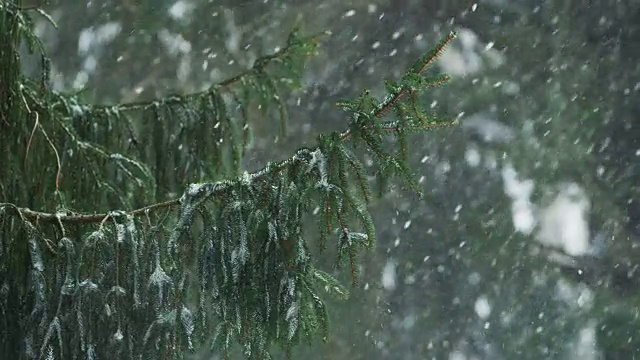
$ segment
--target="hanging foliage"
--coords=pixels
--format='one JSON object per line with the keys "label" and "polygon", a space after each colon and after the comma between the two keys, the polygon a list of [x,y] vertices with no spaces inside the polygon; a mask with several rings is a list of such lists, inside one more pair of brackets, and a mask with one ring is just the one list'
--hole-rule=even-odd
{"label": "hanging foliage", "polygon": [[[375,230],[368,207],[373,197],[368,171],[353,150],[359,148],[372,155],[379,194],[392,176],[399,176],[415,191],[420,192],[407,161],[410,135],[453,123],[426,112],[419,101],[422,91],[446,82],[447,76],[425,76],[425,71],[455,35],[448,35],[409,70],[399,82],[388,82],[382,101],[365,91],[358,98],[339,102],[349,122],[345,131],[318,136],[316,148],[301,148],[286,160],[270,163],[256,173],[241,172],[240,162],[247,150],[252,122],[273,117],[284,136],[287,117],[283,101],[289,88],[297,84],[304,58],[316,51],[320,36],[301,37],[294,31],[281,51],[258,59],[251,69],[199,93],[175,96],[148,102],[102,106],[85,104],[76,96],[57,93],[48,88],[48,60],[37,37],[33,36],[31,15],[43,12],[2,2],[0,10],[0,72],[0,143],[11,150],[0,153],[0,352],[12,359],[89,359],[102,358],[135,359],[181,358],[189,352],[206,346],[229,357],[237,350],[250,359],[269,358],[270,345],[279,344],[287,353],[303,340],[328,338],[328,313],[324,300],[326,293],[345,300],[349,291],[328,273],[317,267],[309,248],[317,241],[320,248],[336,245],[337,265],[347,264],[355,285],[359,252],[375,244]],[[36,80],[21,76],[19,45],[24,42],[43,59],[43,76]],[[309,213],[318,228],[317,240],[304,231]],[[260,110],[259,116],[249,115],[252,107]],[[396,140],[390,151],[386,139]]]}

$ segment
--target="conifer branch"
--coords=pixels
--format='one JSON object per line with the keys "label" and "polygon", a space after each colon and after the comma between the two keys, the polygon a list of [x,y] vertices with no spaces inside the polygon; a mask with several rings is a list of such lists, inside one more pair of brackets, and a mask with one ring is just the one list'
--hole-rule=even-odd
{"label": "conifer branch", "polygon": [[[89,223],[101,223],[112,213],[88,214],[66,213],[51,213],[33,210],[16,206],[12,204],[0,204],[0,208],[10,205],[26,218],[35,219],[42,222]],[[443,76],[434,81],[424,84],[409,82],[405,84],[396,92],[375,106],[374,110],[369,114],[370,118],[378,119],[382,117],[391,109],[401,102],[405,95],[412,93],[417,85],[437,86],[449,80],[447,76]],[[441,53],[448,44],[455,38],[456,34],[451,32],[431,51],[420,59],[405,76],[405,80],[412,75],[420,75]],[[265,177],[284,170],[293,163],[300,160],[300,149],[293,157],[279,162],[270,163],[264,168],[252,174],[244,174],[244,181],[258,181]],[[149,205],[126,213],[132,216],[141,216],[160,209],[175,207],[182,204],[183,197]],[[278,54],[284,54],[282,50],[255,65],[253,69],[221,83],[216,86],[226,86],[238,81],[243,77],[262,67],[270,60],[278,58]],[[205,184],[214,190],[210,192],[210,197],[225,192],[230,186],[234,185],[236,181],[226,180]],[[437,127],[453,125],[456,121],[444,121],[442,122],[428,122],[412,129],[405,130],[423,131],[430,127]],[[139,102],[121,105],[121,109],[132,109],[152,106],[153,102]],[[380,128],[386,132],[397,132],[400,125],[396,122],[387,122],[382,124]],[[352,135],[352,130],[348,129],[338,134],[341,141],[347,141]],[[325,205],[325,211],[329,212],[330,206],[327,198]],[[198,96],[211,90],[206,91],[185,96]],[[331,231],[331,223],[327,222],[327,231]],[[339,103],[344,107],[349,107],[353,104]],[[372,149],[381,157],[385,156],[380,152]],[[317,41],[319,35],[315,35],[312,40]],[[346,226],[341,226],[344,230]]]}
{"label": "conifer branch", "polygon": [[[60,210],[52,214],[0,202],[3,241],[13,250],[0,256],[0,270],[19,275],[9,281],[32,306],[18,309],[29,317],[29,327],[11,339],[12,343],[28,340],[40,357],[119,357],[135,353],[136,358],[180,358],[206,343],[228,358],[238,343],[248,358],[268,358],[271,345],[279,344],[287,354],[303,340],[328,336],[328,313],[320,292],[346,297],[348,293],[333,276],[319,270],[309,247],[314,236],[306,235],[306,216],[314,213],[322,248],[327,238],[337,237],[337,264],[348,263],[354,285],[357,277],[359,251],[373,248],[376,232],[368,206],[372,197],[369,173],[353,151],[363,143],[381,188],[391,176],[402,176],[416,192],[421,192],[407,163],[407,134],[449,124],[425,112],[417,102],[417,94],[448,79],[444,77],[426,77],[423,73],[453,37],[452,33],[422,58],[397,82],[386,82],[386,95],[381,101],[366,93],[338,105],[348,112],[348,130],[318,136],[316,148],[300,148],[288,159],[269,163],[258,172],[240,174],[240,162],[247,147],[248,109],[263,109],[258,119],[286,119],[282,91],[299,84],[302,56],[314,51],[317,39],[299,38],[293,32],[283,50],[257,60],[251,70],[197,93],[123,105],[84,105],[77,96],[67,96],[50,91],[45,73],[40,84],[23,78],[7,76],[11,97],[1,96],[16,125],[7,137],[25,137],[24,159],[50,170],[47,144],[33,147],[34,131],[18,122],[36,111],[35,132],[39,127],[56,153],[59,174],[63,165],[69,190],[55,193],[73,196],[73,206],[84,207],[78,212]],[[8,175],[12,201],[49,208],[48,187],[24,178],[25,172]],[[15,34],[5,54],[15,54],[22,38],[33,48],[42,50],[38,39],[30,30],[30,19],[12,10],[8,14],[18,25],[0,20],[1,33]],[[89,214],[97,206],[131,208],[151,203],[136,210]],[[189,183],[180,198],[157,203],[175,193],[185,181]],[[397,146],[389,152],[384,138],[394,136]],[[17,70],[17,56],[0,58]],[[9,322],[16,329],[26,322],[10,315]],[[166,217],[151,220],[150,213],[162,209]],[[12,269],[30,271],[29,283],[23,283],[24,276]],[[0,306],[13,311],[16,307],[0,298]],[[222,90],[233,84],[239,85],[222,97]],[[60,229],[37,229],[46,222]]]}
{"label": "conifer branch", "polygon": [[[446,47],[456,36],[456,32],[450,32],[443,40],[435,46],[435,48],[420,59],[412,66],[409,74],[421,75],[430,64],[439,57]],[[411,86],[407,84],[390,97],[381,103],[373,113],[373,117],[380,118],[383,116],[392,108],[406,95],[412,91]],[[437,86],[446,83],[449,79],[449,77],[445,75],[435,81],[430,83],[429,86]],[[352,134],[349,128],[340,135],[343,140],[347,140]],[[395,131],[398,127],[385,127],[384,131]]]}

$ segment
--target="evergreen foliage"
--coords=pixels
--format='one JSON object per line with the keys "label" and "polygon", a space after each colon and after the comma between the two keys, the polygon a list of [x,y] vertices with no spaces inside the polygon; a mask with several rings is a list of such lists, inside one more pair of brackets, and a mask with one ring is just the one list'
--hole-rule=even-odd
{"label": "evergreen foliage", "polygon": [[[250,143],[252,122],[275,118],[282,136],[286,131],[285,92],[297,86],[304,58],[316,52],[319,36],[300,37],[295,30],[282,50],[257,60],[251,69],[201,92],[138,103],[107,106],[83,104],[81,94],[60,94],[49,89],[49,61],[38,38],[33,35],[31,15],[48,16],[38,8],[21,8],[12,2],[0,2],[0,68],[2,72],[0,91],[0,199],[0,352],[11,359],[181,358],[198,348],[209,347],[230,357],[238,350],[248,359],[270,358],[269,347],[277,343],[288,353],[299,342],[328,336],[328,312],[323,298],[326,293],[345,299],[349,291],[328,273],[316,267],[310,250],[315,236],[304,231],[308,217],[317,223],[320,249],[335,243],[338,265],[347,264],[355,284],[359,252],[375,244],[375,228],[367,207],[373,199],[369,170],[355,154],[360,149],[370,154],[379,195],[392,175],[402,177],[414,191],[420,191],[406,162],[409,135],[452,123],[427,112],[420,106],[422,90],[445,83],[447,76],[425,76],[425,70],[453,38],[451,33],[413,65],[400,81],[386,83],[386,96],[380,101],[366,91],[356,99],[337,104],[347,112],[348,124],[345,131],[319,136],[315,148],[301,148],[286,160],[270,163],[255,173],[242,172],[240,162]],[[42,76],[38,80],[25,77],[19,69],[22,43],[42,59]]]}

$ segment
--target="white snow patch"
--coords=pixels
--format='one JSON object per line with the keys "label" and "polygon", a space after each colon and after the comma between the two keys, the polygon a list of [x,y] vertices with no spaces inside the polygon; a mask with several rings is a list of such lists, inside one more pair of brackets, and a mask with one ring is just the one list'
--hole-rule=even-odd
{"label": "white snow patch", "polygon": [[225,45],[229,53],[236,55],[239,52],[240,44],[242,36],[241,29],[236,25],[233,11],[227,9],[224,11],[225,23],[226,21],[225,28],[228,36],[225,41]]}
{"label": "white snow patch", "polygon": [[465,152],[465,159],[468,165],[475,167],[479,165],[481,159],[480,154],[478,150],[474,148],[468,147]]}
{"label": "white snow patch", "polygon": [[405,316],[403,320],[402,321],[402,327],[406,330],[408,330],[412,328],[415,324],[417,320],[416,316],[415,314],[412,314]]}
{"label": "white snow patch", "polygon": [[[578,185],[574,183],[563,185],[553,202],[544,208],[539,210],[530,202],[530,197],[534,188],[534,182],[530,179],[520,179],[517,173],[511,165],[506,165],[502,171],[502,176],[506,194],[512,199],[512,219],[515,230],[527,235],[531,234],[537,223],[539,223],[539,229],[535,239],[544,245],[562,249],[569,256],[580,256],[593,253],[589,239],[590,234],[587,218],[590,206],[590,202],[584,190]],[[539,217],[535,218],[538,210]]]}
{"label": "white snow patch", "polygon": [[97,60],[94,55],[90,55],[85,58],[85,59],[83,63],[83,70],[90,74],[94,73],[97,67]]}
{"label": "white snow patch", "polygon": [[78,41],[78,51],[81,55],[85,55],[91,51],[113,40],[120,32],[122,27],[120,23],[116,22],[109,22],[95,28],[91,27],[83,29],[80,33]]}
{"label": "white snow patch", "polygon": [[449,360],[466,360],[468,359],[466,355],[462,352],[459,350],[453,350],[449,355]]}
{"label": "white snow patch", "polygon": [[579,331],[574,344],[570,359],[581,360],[596,360],[601,358],[601,354],[598,350],[597,346],[596,329],[595,322],[592,322]]}
{"label": "white snow patch", "polygon": [[202,190],[206,185],[206,183],[191,183],[193,184],[189,184],[187,190],[187,194],[190,196],[197,196]]}
{"label": "white snow patch", "polygon": [[504,64],[504,55],[493,48],[493,41],[487,44],[483,44],[475,33],[469,29],[463,28],[458,30],[458,38],[436,59],[443,71],[453,76],[465,76],[477,73],[482,69],[485,63],[494,68]]}
{"label": "white snow patch", "polygon": [[350,10],[348,10],[344,15],[344,17],[351,17],[355,15],[356,13],[356,11],[352,9]]}
{"label": "white snow patch", "polygon": [[72,85],[72,86],[75,90],[79,90],[83,88],[84,88],[89,79],[88,73],[85,71],[81,71],[77,73]]}
{"label": "white snow patch", "polygon": [[580,256],[590,253],[589,234],[589,229],[587,215],[590,207],[590,203],[583,189],[575,183],[571,183],[564,186],[553,202],[547,207],[541,211],[540,222],[540,230],[536,237],[538,241],[546,245],[562,248],[568,255],[575,256]]}
{"label": "white snow patch", "polygon": [[383,270],[382,275],[382,279],[381,279],[383,287],[387,290],[391,291],[396,288],[396,284],[397,276],[396,271],[397,263],[391,259],[387,261],[387,262]]}
{"label": "white snow patch", "polygon": [[514,131],[508,126],[500,122],[496,119],[485,114],[475,114],[468,117],[462,121],[462,128],[477,133],[484,141],[491,142],[508,142],[514,139]]}
{"label": "white snow patch", "polygon": [[514,96],[518,95],[520,92],[520,86],[518,83],[511,81],[506,81],[504,85],[502,87],[503,92],[507,95]]}
{"label": "white snow patch", "polygon": [[437,62],[443,71],[453,76],[464,76],[479,72],[482,66],[482,60],[478,52],[479,41],[477,35],[472,31],[468,29],[461,29],[458,33],[458,40],[452,44],[438,57]]}
{"label": "white snow patch", "polygon": [[535,208],[530,199],[534,186],[534,182],[530,179],[520,180],[518,174],[512,166],[508,165],[502,170],[502,176],[506,194],[512,199],[512,219],[515,230],[527,235],[531,234],[536,224],[535,212]]}
{"label": "white snow patch", "polygon": [[158,38],[163,45],[167,48],[168,52],[172,55],[182,54],[186,54],[190,52],[192,47],[190,42],[185,39],[181,34],[174,34],[170,32],[166,29],[163,29],[158,32]]}
{"label": "white snow patch", "polygon": [[185,18],[193,9],[193,5],[188,2],[183,0],[179,0],[172,5],[168,10],[169,16],[175,20],[181,20]]}
{"label": "white snow patch", "polygon": [[557,296],[573,309],[589,309],[592,307],[594,299],[594,294],[592,290],[583,283],[577,284],[573,284],[568,281],[561,278],[557,282],[555,287]]}
{"label": "white snow patch", "polygon": [[479,284],[481,280],[481,275],[477,272],[472,272],[468,277],[468,281],[470,285],[474,285],[474,286]]}
{"label": "white snow patch", "polygon": [[177,77],[181,82],[185,82],[190,74],[191,74],[191,60],[190,56],[186,56],[182,58],[176,71],[176,75]]}
{"label": "white snow patch", "polygon": [[490,314],[491,312],[491,307],[488,300],[486,296],[480,296],[475,302],[474,309],[479,318],[486,320]]}

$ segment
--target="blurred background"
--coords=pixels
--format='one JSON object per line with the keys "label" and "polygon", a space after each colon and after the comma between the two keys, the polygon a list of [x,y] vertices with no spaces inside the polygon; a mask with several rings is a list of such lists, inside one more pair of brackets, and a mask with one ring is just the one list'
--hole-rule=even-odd
{"label": "blurred background", "polygon": [[[320,359],[640,359],[640,196],[640,0],[579,0],[571,1],[503,0],[468,1],[448,0],[253,0],[107,0],[99,1],[53,1],[45,7],[59,26],[57,30],[44,20],[37,22],[37,34],[44,40],[53,63],[51,80],[56,91],[81,92],[94,103],[121,103],[202,90],[251,66],[256,58],[282,47],[295,24],[301,24],[303,34],[332,31],[306,69],[302,89],[289,97],[289,136],[279,139],[271,121],[255,124],[255,139],[244,165],[249,171],[262,167],[267,161],[285,159],[301,146],[313,146],[318,133],[343,130],[347,120],[334,104],[338,99],[356,97],[365,87],[380,96],[384,79],[397,79],[416,59],[451,30],[459,35],[433,68],[451,75],[452,82],[429,93],[425,104],[437,114],[459,120],[459,125],[412,138],[412,164],[426,193],[422,200],[404,188],[394,187],[372,206],[378,234],[377,248],[363,258],[359,281],[348,301],[331,301],[331,338],[296,350],[293,358]],[[335,258],[326,255],[318,260],[331,270]],[[201,353],[202,359],[217,359],[218,354]],[[348,285],[348,273],[338,276]]]}

